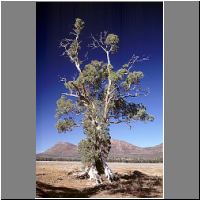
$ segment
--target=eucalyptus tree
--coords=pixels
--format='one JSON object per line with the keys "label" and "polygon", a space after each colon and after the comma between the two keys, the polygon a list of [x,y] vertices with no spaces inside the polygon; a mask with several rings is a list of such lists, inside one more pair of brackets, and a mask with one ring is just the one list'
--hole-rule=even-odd
{"label": "eucalyptus tree", "polygon": [[141,88],[141,80],[144,76],[143,71],[135,71],[135,63],[149,59],[146,57],[141,57],[134,55],[122,66],[114,66],[111,60],[111,54],[116,54],[119,47],[119,37],[115,34],[104,31],[97,36],[91,35],[91,41],[88,46],[90,48],[97,49],[105,54],[105,60],[99,60],[96,58],[87,63],[82,59],[80,58],[81,44],[80,36],[85,24],[82,19],[76,18],[73,29],[70,33],[71,38],[65,38],[61,40],[60,45],[63,49],[63,56],[65,56],[69,59],[76,69],[78,73],[76,77],[72,80],[68,80],[67,78],[61,78],[66,89],[61,95],[60,99],[58,99],[56,113],[57,122],[56,127],[59,133],[70,131],[74,128],[81,125],[84,131],[85,137],[79,144],[78,148],[81,155],[82,161],[87,168],[87,172],[96,179],[97,183],[101,181],[101,175],[105,174],[110,181],[113,181],[114,175],[106,163],[111,147],[111,137],[109,131],[109,127],[111,124],[130,123],[138,120],[145,121],[153,121],[153,116],[149,115],[145,106],[141,103],[134,103],[133,99],[141,96],[145,96],[148,94],[148,90]]}

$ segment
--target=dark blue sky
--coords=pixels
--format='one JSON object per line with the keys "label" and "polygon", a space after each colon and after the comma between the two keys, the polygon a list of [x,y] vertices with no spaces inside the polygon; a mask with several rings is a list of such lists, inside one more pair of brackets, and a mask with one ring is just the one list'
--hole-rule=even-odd
{"label": "dark blue sky", "polygon": [[[157,2],[151,3],[132,2],[126,3],[107,3],[103,2],[97,3],[64,2],[60,3],[37,3],[37,4],[37,47],[36,52],[37,58],[37,92],[36,149],[37,153],[45,150],[59,141],[65,141],[77,144],[84,136],[81,128],[77,128],[70,132],[63,134],[58,134],[55,125],[55,119],[56,101],[65,90],[64,86],[59,81],[59,75],[71,79],[77,71],[70,61],[65,57],[61,56],[62,51],[59,47],[60,40],[68,36],[73,27],[74,19],[78,17],[85,21],[85,28],[81,36],[82,45],[86,45],[90,41],[89,37],[91,33],[97,34],[105,30],[118,35],[120,39],[119,49],[118,53],[111,56],[112,63],[116,69],[128,61],[132,54],[149,56],[150,60],[142,63],[138,63],[135,69],[143,71],[144,73],[143,85],[150,88],[150,94],[146,97],[141,97],[134,101],[143,103],[147,108],[150,114],[155,115],[155,121],[146,123],[142,122],[135,122],[131,130],[126,124],[111,126],[110,130],[112,138],[124,140],[139,146],[152,146],[163,142],[163,61],[163,12],[162,3]],[[98,50],[91,50],[83,46],[82,51],[89,51],[89,58],[88,63],[92,59],[106,60],[105,55],[101,54]]]}

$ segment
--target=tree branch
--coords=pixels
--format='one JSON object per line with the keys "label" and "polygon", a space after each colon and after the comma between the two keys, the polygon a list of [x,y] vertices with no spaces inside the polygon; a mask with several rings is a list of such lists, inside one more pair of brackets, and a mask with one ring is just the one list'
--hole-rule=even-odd
{"label": "tree branch", "polygon": [[105,121],[106,119],[108,106],[110,99],[109,97],[110,93],[110,89],[112,82],[110,78],[110,68],[109,68],[111,64],[110,62],[109,51],[106,51],[108,66],[107,64],[108,76],[108,86],[105,99],[105,102],[104,115],[103,114]]}
{"label": "tree branch", "polygon": [[136,54],[133,54],[129,61],[127,65],[128,65],[127,68],[128,66],[128,71],[130,71],[130,70],[134,65],[136,62],[140,62],[144,61],[149,60],[149,57],[145,57],[144,55],[141,59],[140,57],[135,55]]}
{"label": "tree branch", "polygon": [[123,123],[127,123],[127,121],[125,120],[120,120],[116,121],[110,121],[110,123],[115,124]]}
{"label": "tree branch", "polygon": [[100,40],[97,40],[91,33],[91,37],[93,40],[92,44],[89,45],[90,47],[95,48],[99,48],[99,47],[105,52],[106,52],[106,48],[105,48],[102,40],[100,37]]}
{"label": "tree branch", "polygon": [[140,89],[136,90],[137,91],[133,94],[129,93],[123,94],[125,95],[120,95],[121,98],[133,97],[134,99],[134,97],[147,96],[149,94],[149,90],[143,90]]}
{"label": "tree branch", "polygon": [[77,97],[78,99],[79,96],[75,94],[69,93],[62,93],[62,95],[70,96],[73,97]]}

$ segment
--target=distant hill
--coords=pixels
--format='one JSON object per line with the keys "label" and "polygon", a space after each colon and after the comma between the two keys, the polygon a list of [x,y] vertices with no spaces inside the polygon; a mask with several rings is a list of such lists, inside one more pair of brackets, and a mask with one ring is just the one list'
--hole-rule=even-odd
{"label": "distant hill", "polygon": [[158,145],[151,147],[139,147],[137,146],[124,141],[116,140],[112,140],[111,143],[111,150],[109,156],[111,158],[116,159],[117,157],[117,160],[121,158],[126,158],[127,160],[134,159],[140,159],[149,160],[162,159],[163,157],[163,145],[162,143]]}
{"label": "distant hill", "polygon": [[76,159],[80,159],[80,156],[78,152],[78,147],[76,145],[66,142],[59,142],[52,147],[48,149],[42,153],[37,154],[36,157],[37,158],[63,158]]}
{"label": "distant hill", "polygon": [[[139,147],[137,146],[124,141],[116,140],[112,139],[114,140],[111,140],[111,148],[109,156],[109,160],[112,161],[137,161],[157,160],[162,161],[163,157],[163,145],[162,143],[158,145],[151,147]],[[56,160],[63,160],[80,160],[80,156],[78,152],[78,148],[76,145],[66,142],[59,142],[52,147],[48,149],[42,153],[37,154],[36,157],[37,160],[51,160],[49,159]]]}

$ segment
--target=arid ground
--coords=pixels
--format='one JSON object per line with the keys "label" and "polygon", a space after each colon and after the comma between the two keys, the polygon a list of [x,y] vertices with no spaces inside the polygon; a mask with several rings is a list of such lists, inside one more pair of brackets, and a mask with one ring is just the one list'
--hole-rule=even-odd
{"label": "arid ground", "polygon": [[78,179],[72,176],[72,172],[81,170],[82,166],[81,162],[52,161],[36,161],[36,186],[37,198],[135,198],[162,198],[163,192],[163,163],[108,163],[111,168],[113,172],[118,174],[119,179],[111,183],[110,183],[105,179],[104,183],[100,186],[96,186],[94,181],[91,181],[87,179]]}

